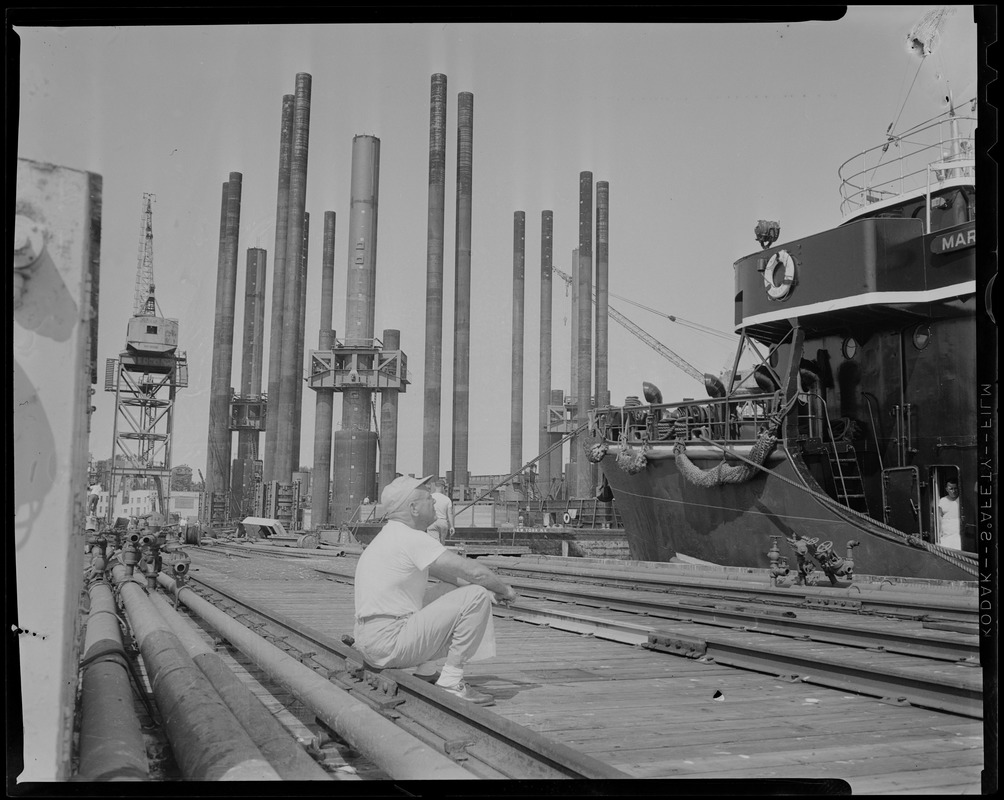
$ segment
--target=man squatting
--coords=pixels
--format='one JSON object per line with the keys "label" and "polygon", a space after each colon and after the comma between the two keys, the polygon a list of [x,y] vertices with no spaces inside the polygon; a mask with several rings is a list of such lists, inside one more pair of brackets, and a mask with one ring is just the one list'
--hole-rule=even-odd
{"label": "man squatting", "polygon": [[[515,600],[517,592],[483,564],[454,554],[425,531],[436,518],[433,499],[426,485],[431,476],[421,479],[401,476],[383,488],[379,510],[388,521],[362,554],[356,567],[354,644],[374,667],[409,668],[446,657],[436,685],[456,696],[481,705],[491,704],[495,698],[470,686],[462,680],[466,662],[492,657],[495,653],[491,606],[495,596],[505,602]],[[429,576],[458,587],[423,606]]]}

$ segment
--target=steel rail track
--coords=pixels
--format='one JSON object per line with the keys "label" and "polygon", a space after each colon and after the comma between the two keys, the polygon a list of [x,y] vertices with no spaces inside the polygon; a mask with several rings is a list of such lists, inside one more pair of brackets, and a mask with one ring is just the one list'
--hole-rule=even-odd
{"label": "steel rail track", "polygon": [[277,627],[281,632],[263,632],[264,636],[300,651],[299,659],[304,662],[313,661],[333,683],[382,713],[423,742],[441,749],[478,778],[541,779],[628,779],[630,775],[484,709],[458,699],[402,670],[373,668],[365,664],[361,654],[351,647],[202,577],[193,577],[192,581],[265,621],[265,625],[252,621],[251,628]]}
{"label": "steel rail track", "polygon": [[[945,651],[935,646],[927,653],[909,652],[921,669],[916,671],[889,664],[875,666],[856,663],[854,654],[841,653],[843,647],[872,651],[879,657],[893,652],[887,644],[895,641],[894,647],[912,644],[921,652],[924,646],[914,637],[871,631],[849,631],[820,623],[809,623],[799,632],[797,620],[737,613],[723,614],[719,609],[680,605],[685,615],[672,612],[673,603],[641,599],[623,600],[588,591],[564,590],[536,580],[531,587],[525,581],[514,584],[523,597],[544,585],[539,597],[635,615],[664,617],[680,622],[731,628],[756,635],[756,642],[733,642],[723,636],[680,634],[646,625],[591,617],[520,604],[495,612],[499,617],[514,614],[517,621],[534,623],[730,666],[767,673],[792,681],[797,680],[877,697],[891,703],[916,705],[975,718],[983,718],[982,685],[969,670],[979,669],[979,662],[965,656],[948,659]],[[791,642],[821,648],[826,652],[809,655],[791,650]],[[936,666],[949,667],[948,660],[967,668],[961,675],[948,675]],[[349,583],[353,578],[345,573],[316,568],[320,573],[333,574]],[[822,641],[821,636],[838,638],[841,631],[848,634],[845,641]],[[771,643],[762,636],[782,636],[787,641]],[[716,615],[730,617],[729,621],[716,620]],[[814,631],[817,637],[810,637],[804,630]],[[779,630],[784,624],[791,624],[789,630]],[[736,620],[753,623],[736,625]],[[971,647],[960,652],[971,653]]]}
{"label": "steel rail track", "polygon": [[[759,640],[742,642],[713,635],[703,636],[673,632],[650,626],[586,616],[532,606],[517,605],[510,607],[515,620],[538,624],[719,664],[766,673],[791,681],[800,681],[876,697],[898,705],[910,704],[979,719],[983,717],[982,687],[967,674],[961,676],[931,675],[894,665],[870,665],[857,663],[839,650],[840,645],[826,644],[822,653],[801,654],[785,646]],[[741,628],[744,633],[759,634],[770,633],[761,629]],[[966,663],[967,668],[978,668],[978,664]]]}
{"label": "steel rail track", "polygon": [[832,589],[828,587],[775,587],[754,585],[754,581],[716,580],[710,576],[678,575],[667,573],[655,575],[648,571],[630,571],[618,568],[601,569],[560,565],[517,564],[490,558],[483,559],[501,574],[525,577],[544,576],[548,579],[645,591],[717,597],[730,596],[741,602],[866,613],[921,620],[926,619],[968,622],[977,611],[976,593],[970,598],[949,598],[919,589],[909,597],[903,592],[888,591],[888,596],[853,585],[845,589]]}
{"label": "steel rail track", "polygon": [[[756,602],[738,606],[734,600],[724,601],[658,598],[626,597],[615,593],[617,588],[605,592],[603,587],[579,589],[553,582],[522,578],[512,582],[521,595],[661,619],[735,629],[872,650],[878,650],[937,660],[979,664],[979,644],[976,638],[942,638],[890,631],[880,632],[828,622],[798,619],[795,611],[768,607]],[[351,572],[315,567],[315,571],[351,580]]]}
{"label": "steel rail track", "polygon": [[829,622],[799,619],[794,611],[765,608],[756,603],[746,606],[712,602],[702,603],[684,600],[625,598],[609,593],[555,587],[547,582],[522,580],[516,584],[524,595],[532,594],[538,597],[657,618],[747,630],[753,632],[874,650],[879,650],[937,660],[979,662],[979,643],[975,636],[970,639],[952,638],[937,638],[893,631],[876,631]]}

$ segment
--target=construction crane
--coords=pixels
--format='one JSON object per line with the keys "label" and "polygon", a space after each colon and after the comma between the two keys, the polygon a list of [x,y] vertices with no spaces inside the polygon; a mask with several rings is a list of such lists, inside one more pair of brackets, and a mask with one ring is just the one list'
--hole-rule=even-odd
{"label": "construction crane", "polygon": [[[178,320],[165,318],[158,313],[154,293],[152,217],[153,194],[143,193],[139,253],[135,287],[133,316],[127,322],[126,345],[117,358],[106,360],[105,390],[115,394],[115,414],[113,426],[112,459],[109,493],[111,498],[116,496],[116,486],[131,480],[152,481],[157,490],[158,510],[165,519],[169,518],[171,460],[173,421],[177,391],[188,386],[187,356],[178,347]],[[112,514],[113,503],[109,502],[109,519]]]}
{"label": "construction crane", "polygon": [[[631,321],[620,312],[608,305],[607,309],[609,317],[619,324],[673,364],[703,385],[706,385],[706,375]],[[553,272],[563,279],[567,285],[572,285],[572,278],[561,270],[552,266]],[[594,305],[597,301],[596,287],[592,287],[592,298]]]}
{"label": "construction crane", "polygon": [[153,252],[152,205],[155,195],[151,193],[143,193],[143,211],[141,218],[140,241],[134,297],[134,316],[148,316],[156,314],[154,297]]}

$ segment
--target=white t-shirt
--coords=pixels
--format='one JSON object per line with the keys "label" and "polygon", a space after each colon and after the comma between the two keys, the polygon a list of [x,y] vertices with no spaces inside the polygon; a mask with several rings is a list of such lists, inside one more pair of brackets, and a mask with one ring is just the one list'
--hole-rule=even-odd
{"label": "white t-shirt", "polygon": [[448,512],[452,505],[452,500],[447,496],[439,492],[432,492],[432,497],[436,514],[438,520],[444,520],[449,521]]}
{"label": "white t-shirt", "polygon": [[938,507],[940,511],[940,533],[939,542],[945,546],[961,550],[960,529],[960,515],[958,498],[954,499],[944,496],[938,500]]}
{"label": "white t-shirt", "polygon": [[405,616],[421,609],[428,578],[428,567],[447,549],[423,531],[417,531],[398,521],[390,520],[363,551],[356,568],[354,590],[356,619],[379,615]]}

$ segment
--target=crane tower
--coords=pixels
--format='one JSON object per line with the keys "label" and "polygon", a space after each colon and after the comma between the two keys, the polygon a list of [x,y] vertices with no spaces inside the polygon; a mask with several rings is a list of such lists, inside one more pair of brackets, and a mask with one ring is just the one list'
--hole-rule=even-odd
{"label": "crane tower", "polygon": [[157,511],[165,524],[169,522],[171,455],[174,410],[177,390],[188,386],[187,354],[178,350],[178,321],[160,316],[156,303],[153,269],[152,194],[144,193],[141,219],[140,240],[133,313],[127,325],[126,346],[116,359],[106,359],[105,390],[115,394],[111,476],[109,489],[108,520],[113,520],[118,497],[124,503],[133,484],[138,479],[145,489],[151,480],[157,492]]}

